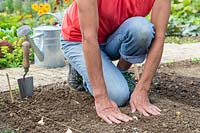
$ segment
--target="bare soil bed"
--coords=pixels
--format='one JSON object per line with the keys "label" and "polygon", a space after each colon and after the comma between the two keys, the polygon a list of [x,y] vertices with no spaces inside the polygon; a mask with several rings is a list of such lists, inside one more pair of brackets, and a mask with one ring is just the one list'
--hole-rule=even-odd
{"label": "bare soil bed", "polygon": [[[109,125],[102,121],[96,116],[93,98],[84,91],[80,92],[73,91],[69,89],[66,82],[43,86],[35,88],[34,95],[33,97],[23,101],[20,100],[18,93],[14,95],[15,99],[15,103],[11,103],[10,101],[8,92],[0,93],[0,132],[4,130],[11,130],[22,133],[39,132],[57,133],[58,132],[65,133],[69,127],[73,133],[79,132],[96,133],[98,132],[103,133],[131,133],[135,132],[142,133],[159,133],[163,132],[170,133],[174,132],[181,133],[200,133],[200,63],[196,63],[190,61],[186,61],[167,65],[160,65],[152,84],[152,88],[150,94],[150,101],[162,109],[162,115],[156,116],[145,117],[137,113],[132,114],[129,105],[121,108],[122,112],[123,112],[134,118],[134,120],[128,123],[113,125]],[[37,124],[44,116],[44,125]]]}

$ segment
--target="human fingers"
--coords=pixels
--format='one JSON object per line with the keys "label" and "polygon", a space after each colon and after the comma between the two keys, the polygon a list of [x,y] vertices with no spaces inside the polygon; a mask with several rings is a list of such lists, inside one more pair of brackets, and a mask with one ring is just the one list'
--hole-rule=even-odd
{"label": "human fingers", "polygon": [[157,106],[153,105],[152,105],[157,111],[161,112],[161,108],[160,110]]}
{"label": "human fingers", "polygon": [[137,110],[145,116],[149,116],[149,114],[145,111],[146,110],[141,107],[137,107]]}
{"label": "human fingers", "polygon": [[110,119],[109,120],[117,124],[121,123],[122,122],[113,116],[111,115],[106,116]]}
{"label": "human fingers", "polygon": [[149,106],[144,108],[147,113],[154,115],[158,115],[160,113],[151,106]]}
{"label": "human fingers", "polygon": [[113,114],[114,117],[119,120],[124,122],[128,122],[128,121],[132,120],[132,118],[122,113],[117,113]]}
{"label": "human fingers", "polygon": [[99,117],[103,119],[103,120],[109,124],[110,124],[114,123],[105,115],[100,115]]}
{"label": "human fingers", "polygon": [[160,111],[159,111],[155,108],[156,107],[152,105],[150,106],[152,110],[157,114],[155,115],[160,115],[161,114]]}
{"label": "human fingers", "polygon": [[133,118],[125,114],[121,113],[121,115],[122,115],[128,119],[129,121],[132,120],[133,120]]}
{"label": "human fingers", "polygon": [[136,108],[133,102],[131,101],[130,100],[131,111],[133,114],[136,110]]}

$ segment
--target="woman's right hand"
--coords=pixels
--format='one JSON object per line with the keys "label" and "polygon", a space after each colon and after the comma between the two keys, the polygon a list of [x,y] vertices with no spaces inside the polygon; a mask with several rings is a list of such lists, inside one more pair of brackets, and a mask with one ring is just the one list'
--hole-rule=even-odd
{"label": "woman's right hand", "polygon": [[113,124],[114,123],[118,124],[122,122],[127,122],[131,120],[132,120],[132,118],[125,114],[121,113],[121,112],[116,103],[112,101],[107,97],[105,98],[103,98],[95,99],[95,104],[97,115],[102,119],[109,124]]}

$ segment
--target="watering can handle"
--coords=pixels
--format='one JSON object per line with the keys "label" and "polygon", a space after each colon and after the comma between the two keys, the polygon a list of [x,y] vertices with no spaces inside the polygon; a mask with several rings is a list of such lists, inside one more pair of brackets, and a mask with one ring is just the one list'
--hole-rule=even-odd
{"label": "watering can handle", "polygon": [[33,27],[36,27],[36,25],[38,21],[41,17],[46,15],[50,15],[57,19],[60,25],[60,21],[57,16],[51,13],[46,13],[44,14],[43,14],[37,17]]}

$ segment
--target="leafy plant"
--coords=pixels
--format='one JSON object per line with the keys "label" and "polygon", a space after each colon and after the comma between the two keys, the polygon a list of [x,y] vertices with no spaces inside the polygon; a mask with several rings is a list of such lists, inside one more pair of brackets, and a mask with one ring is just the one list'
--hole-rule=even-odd
{"label": "leafy plant", "polygon": [[5,11],[9,13],[13,13],[14,9],[14,5],[13,2],[15,1],[11,0],[5,0],[4,2],[3,0],[2,6]]}
{"label": "leafy plant", "polygon": [[14,133],[14,131],[12,130],[3,129],[5,130],[0,130],[1,133]]}
{"label": "leafy plant", "polygon": [[[17,33],[17,28],[20,26],[19,23],[21,19],[21,16],[8,16],[4,14],[0,14],[1,22],[4,22],[0,24],[0,44],[3,45],[6,43],[10,45],[11,47],[4,46],[0,48],[0,68],[11,67],[18,67],[22,65],[22,61],[23,55],[21,46],[22,44],[23,38],[21,39],[18,37],[17,36],[16,31]],[[33,61],[33,52],[31,52],[31,58]]]}
{"label": "leafy plant", "polygon": [[200,63],[200,58],[194,58],[193,57],[192,62],[196,63]]}
{"label": "leafy plant", "polygon": [[22,8],[23,3],[22,0],[14,0],[15,5],[14,8],[14,9],[17,13],[22,14],[23,10],[23,6]]}
{"label": "leafy plant", "polygon": [[172,2],[171,9],[170,24],[169,22],[168,30],[167,34],[170,35],[187,36],[195,36],[200,35],[200,4],[199,0],[173,0]]}
{"label": "leafy plant", "polygon": [[13,89],[14,94],[19,94],[20,89],[18,88],[20,87],[15,87],[14,91]]}
{"label": "leafy plant", "polygon": [[166,62],[167,65],[171,65],[175,63],[175,61],[170,61]]}

